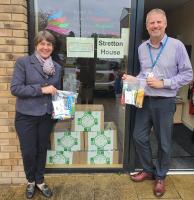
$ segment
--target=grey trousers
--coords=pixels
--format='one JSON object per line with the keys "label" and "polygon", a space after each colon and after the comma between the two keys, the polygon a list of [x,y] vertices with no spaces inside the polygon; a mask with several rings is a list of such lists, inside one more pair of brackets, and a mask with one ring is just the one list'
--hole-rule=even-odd
{"label": "grey trousers", "polygon": [[[135,126],[133,136],[135,146],[138,157],[144,171],[154,174],[156,178],[164,179],[169,169],[170,165],[171,148],[172,138],[173,120],[173,116],[176,109],[175,99],[174,97],[170,98],[163,98],[145,97],[144,102],[143,108],[137,109],[136,115]],[[156,136],[158,145],[158,150],[157,157],[155,165],[153,164],[152,157],[152,152],[150,144],[150,133],[152,126]]]}

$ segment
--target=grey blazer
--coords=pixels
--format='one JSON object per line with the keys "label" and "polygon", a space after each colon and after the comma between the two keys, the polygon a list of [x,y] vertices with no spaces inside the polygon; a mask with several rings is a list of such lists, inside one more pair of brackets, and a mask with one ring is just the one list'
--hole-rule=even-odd
{"label": "grey blazer", "polygon": [[52,96],[47,94],[48,95],[42,94],[41,90],[41,86],[52,85],[58,89],[60,89],[61,81],[61,66],[54,61],[55,71],[55,75],[51,76],[48,76],[44,74],[41,66],[37,58],[33,55],[20,58],[16,61],[10,88],[12,95],[17,96],[16,103],[16,111],[17,111],[23,114],[35,116],[41,116],[47,113],[50,114],[52,113]]}

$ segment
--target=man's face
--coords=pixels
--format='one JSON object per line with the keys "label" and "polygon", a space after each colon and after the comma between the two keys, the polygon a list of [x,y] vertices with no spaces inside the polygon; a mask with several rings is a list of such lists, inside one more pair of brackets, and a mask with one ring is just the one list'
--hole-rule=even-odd
{"label": "man's face", "polygon": [[146,28],[150,36],[150,38],[162,38],[165,33],[165,30],[167,26],[167,24],[165,16],[159,13],[151,13],[148,17],[147,19]]}

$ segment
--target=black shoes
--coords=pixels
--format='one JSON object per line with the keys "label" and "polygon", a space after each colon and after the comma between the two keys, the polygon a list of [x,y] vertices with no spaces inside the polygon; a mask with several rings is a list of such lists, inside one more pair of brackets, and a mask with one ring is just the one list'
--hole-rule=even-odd
{"label": "black shoes", "polygon": [[36,186],[40,192],[41,192],[44,197],[49,198],[52,196],[52,192],[50,188],[45,184],[44,183],[41,187],[40,189],[40,187],[36,185]]}
{"label": "black shoes", "polygon": [[28,199],[32,199],[35,193],[35,189],[37,186],[37,189],[41,192],[44,197],[49,198],[52,196],[52,192],[50,188],[45,184],[42,184],[40,188],[38,185],[34,186],[36,185],[32,183],[28,183],[26,189],[26,198]]}
{"label": "black shoes", "polygon": [[26,198],[28,199],[32,199],[35,193],[35,184],[28,184],[26,188]]}

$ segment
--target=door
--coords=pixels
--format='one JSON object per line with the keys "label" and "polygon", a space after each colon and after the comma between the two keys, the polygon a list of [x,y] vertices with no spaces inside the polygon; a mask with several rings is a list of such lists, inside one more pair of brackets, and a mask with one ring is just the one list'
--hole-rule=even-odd
{"label": "door", "polygon": [[[194,116],[189,113],[190,97],[188,94],[189,86],[187,85],[180,89],[177,94],[176,103],[176,111],[174,117],[174,122],[173,137],[171,167],[170,165],[171,171],[194,171],[194,147],[193,140],[194,120]],[[194,32],[194,28],[192,20],[194,17],[193,11],[194,7],[194,2],[185,0],[183,1],[167,1],[144,0],[144,17],[143,21],[145,22],[145,17],[147,12],[151,9],[156,8],[160,8],[165,10],[167,17],[168,22],[167,31],[167,35],[178,39],[182,41],[186,48],[188,53],[193,67],[194,65],[194,54],[192,48],[194,44],[193,36]],[[152,149],[153,154],[152,156],[154,162],[157,157],[157,144],[155,136],[153,132],[150,134],[150,138]],[[147,39],[148,37],[146,30],[144,25],[143,32],[141,36],[142,41]],[[141,168],[141,166],[138,160],[137,156],[135,156],[135,169],[137,170]]]}

